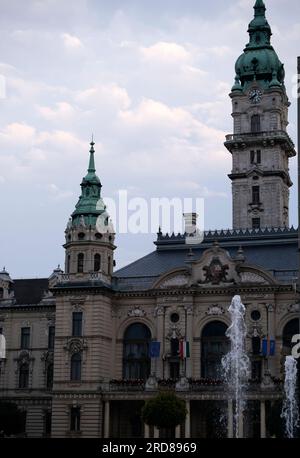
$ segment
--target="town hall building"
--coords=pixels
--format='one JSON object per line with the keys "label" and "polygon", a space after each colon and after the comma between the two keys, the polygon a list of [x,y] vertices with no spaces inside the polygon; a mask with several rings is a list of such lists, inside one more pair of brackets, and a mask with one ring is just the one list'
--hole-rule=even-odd
{"label": "town hall building", "polygon": [[[299,333],[300,315],[299,295],[296,286],[298,271],[298,232],[289,225],[289,191],[292,184],[289,172],[289,160],[297,154],[287,131],[289,102],[285,86],[284,67],[271,44],[271,29],[266,17],[266,9],[263,0],[256,0],[253,19],[249,25],[249,41],[235,65],[235,80],[230,96],[232,103],[233,133],[226,136],[225,146],[232,157],[232,169],[229,176],[232,183],[233,217],[232,230],[205,231],[203,243],[190,245],[186,243],[186,234],[179,235],[158,233],[153,252],[118,271],[114,271],[115,236],[101,193],[102,186],[95,167],[96,155],[93,141],[90,148],[88,171],[81,184],[81,195],[65,230],[65,270],[56,269],[49,278],[14,280],[5,269],[0,274],[0,332],[6,337],[6,358],[0,362],[0,402],[14,402],[24,414],[24,434],[28,437],[103,437],[108,438],[151,437],[211,438],[233,437],[232,404],[222,380],[221,360],[230,347],[225,333],[230,323],[228,308],[234,295],[240,295],[246,308],[246,348],[251,361],[251,374],[247,391],[247,406],[242,427],[244,437],[279,437],[282,431],[279,412],[283,394],[283,365],[285,356],[291,353],[291,336]],[[175,392],[186,403],[187,413],[185,422],[173,431],[158,430],[143,423],[140,417],[144,402],[164,390]],[[160,342],[159,358],[150,358],[150,342]],[[189,355],[180,353],[181,342],[189,342]],[[263,342],[276,342],[272,352]]]}

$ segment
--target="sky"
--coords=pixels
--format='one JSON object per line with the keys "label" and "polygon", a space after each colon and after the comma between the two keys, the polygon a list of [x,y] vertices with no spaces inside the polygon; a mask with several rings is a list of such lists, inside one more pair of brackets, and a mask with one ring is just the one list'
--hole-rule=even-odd
{"label": "sky", "polygon": [[[231,170],[231,156],[223,145],[225,135],[232,132],[231,102],[228,96],[234,80],[234,64],[248,40],[247,27],[253,16],[253,0],[150,0],[0,0],[0,266],[5,266],[13,278],[48,277],[58,264],[64,265],[64,230],[80,194],[80,183],[87,170],[89,145],[93,132],[96,144],[96,167],[103,186],[102,196],[116,199],[119,190],[127,190],[129,198],[205,198],[205,229],[231,228],[231,183],[227,176]],[[300,54],[300,0],[266,0],[267,16],[273,32],[272,42],[286,69],[286,84],[291,103],[289,134],[296,143],[296,105],[295,90],[296,56]],[[154,250],[155,234],[117,234],[115,257],[118,269]],[[290,224],[297,225],[296,202],[296,158],[290,164],[292,180],[295,184],[291,192]]]}

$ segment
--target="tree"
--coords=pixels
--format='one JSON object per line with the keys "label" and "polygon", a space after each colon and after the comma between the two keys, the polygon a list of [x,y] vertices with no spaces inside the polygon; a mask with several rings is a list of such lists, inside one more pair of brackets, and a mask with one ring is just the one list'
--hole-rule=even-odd
{"label": "tree", "polygon": [[0,402],[0,432],[3,432],[7,436],[20,434],[20,433],[24,432],[24,412],[20,411],[15,403],[5,402]]}
{"label": "tree", "polygon": [[184,401],[178,398],[175,394],[171,393],[160,393],[160,394],[146,402],[142,410],[142,418],[145,423],[149,425],[157,427],[158,429],[169,428],[174,428],[184,422],[186,417],[187,411]]}

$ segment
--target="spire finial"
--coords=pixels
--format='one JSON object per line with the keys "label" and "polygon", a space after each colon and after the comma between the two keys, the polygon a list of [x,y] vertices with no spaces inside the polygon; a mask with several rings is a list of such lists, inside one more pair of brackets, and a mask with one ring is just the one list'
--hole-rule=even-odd
{"label": "spire finial", "polygon": [[255,13],[255,17],[260,16],[265,16],[265,14],[266,8],[263,0],[256,0],[256,2],[254,6]]}
{"label": "spire finial", "polygon": [[94,137],[92,133],[92,140],[90,144],[91,148],[90,149],[90,155],[88,171],[90,173],[95,173],[96,169],[95,168],[94,154],[95,152],[94,147],[95,143],[94,142]]}

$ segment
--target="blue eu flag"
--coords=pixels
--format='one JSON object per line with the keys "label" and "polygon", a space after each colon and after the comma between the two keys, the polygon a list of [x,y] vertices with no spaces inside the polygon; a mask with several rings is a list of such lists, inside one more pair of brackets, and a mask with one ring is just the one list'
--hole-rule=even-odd
{"label": "blue eu flag", "polygon": [[160,354],[160,342],[154,341],[153,340],[150,344],[149,353],[150,358],[159,358]]}

